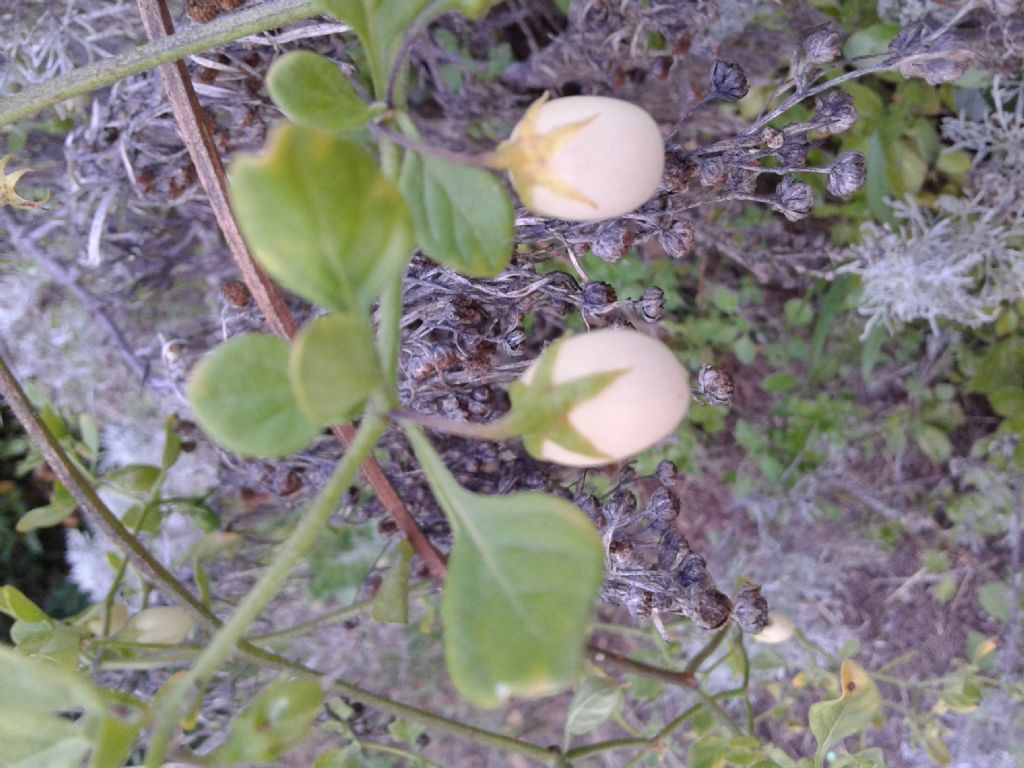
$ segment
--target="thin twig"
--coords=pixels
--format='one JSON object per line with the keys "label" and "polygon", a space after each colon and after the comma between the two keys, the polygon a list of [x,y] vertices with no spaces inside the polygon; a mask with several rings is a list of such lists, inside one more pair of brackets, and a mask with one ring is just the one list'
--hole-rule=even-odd
{"label": "thin twig", "polygon": [[75,69],[67,74],[26,88],[21,92],[4,97],[0,112],[0,128],[33,115],[48,107],[112,84],[126,77],[147,71],[158,65],[178,60],[193,54],[207,51],[245,36],[258,33],[318,14],[316,0],[273,0],[245,10],[223,16],[205,25],[197,25],[167,38],[158,40],[88,66]]}
{"label": "thin twig", "polygon": [[588,649],[599,664],[606,662],[612,666],[673,685],[689,688],[696,688],[698,684],[695,675],[691,672],[683,670],[672,670],[645,663],[611,651],[590,642]]}
{"label": "thin twig", "polygon": [[[291,339],[296,333],[297,325],[276,286],[255,263],[242,237],[228,200],[226,174],[220,157],[204,121],[199,118],[201,108],[184,63],[180,61],[160,66],[160,75],[179,129],[233,257],[257,305],[272,331],[282,338]],[[447,573],[444,558],[423,533],[377,462],[371,456],[362,467],[362,474],[434,577],[442,581]],[[174,34],[173,23],[163,0],[137,0],[148,38],[155,42]],[[350,445],[356,430],[350,424],[331,429],[343,446]]]}

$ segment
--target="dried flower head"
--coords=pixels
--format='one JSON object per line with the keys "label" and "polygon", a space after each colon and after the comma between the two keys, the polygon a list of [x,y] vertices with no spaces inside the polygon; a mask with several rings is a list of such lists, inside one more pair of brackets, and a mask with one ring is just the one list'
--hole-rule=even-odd
{"label": "dried flower head", "polygon": [[829,169],[827,184],[827,189],[832,195],[843,198],[847,198],[851,196],[862,187],[866,179],[865,159],[861,152],[844,152],[838,156]]}
{"label": "dried flower head", "polygon": [[813,31],[804,39],[803,46],[805,56],[808,63],[812,65],[826,64],[834,60],[839,56],[841,49],[841,37],[836,31],[828,27],[823,27]]}
{"label": "dried flower head", "polygon": [[708,364],[703,364],[700,369],[698,375],[696,392],[705,399],[708,404],[715,406],[730,406],[735,394],[735,386],[732,376],[726,371],[720,367]]}
{"label": "dried flower head", "polygon": [[831,91],[816,98],[815,106],[814,127],[825,135],[833,135],[844,132],[853,126],[858,116],[853,104],[853,96],[841,91]]}
{"label": "dried flower head", "polygon": [[686,255],[692,250],[694,243],[694,231],[692,225],[687,221],[677,220],[672,222],[670,226],[659,231],[657,235],[658,242],[670,258],[680,258]]}
{"label": "dried flower head", "polygon": [[779,184],[776,190],[779,210],[791,221],[795,221],[807,216],[813,208],[814,198],[813,190],[808,184],[797,181],[792,176],[785,176]]}
{"label": "dried flower head", "polygon": [[738,100],[743,98],[747,93],[749,89],[745,74],[739,65],[721,60],[717,60],[713,66],[710,81],[710,88],[709,97],[728,100]]}

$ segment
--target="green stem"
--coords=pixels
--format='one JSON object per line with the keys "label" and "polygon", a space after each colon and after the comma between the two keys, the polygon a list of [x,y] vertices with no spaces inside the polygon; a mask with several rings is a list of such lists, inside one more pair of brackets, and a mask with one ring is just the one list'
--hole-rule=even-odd
{"label": "green stem", "polygon": [[172,600],[188,610],[204,627],[216,626],[217,620],[202,603],[171,574],[126,528],[100,498],[93,486],[42,421],[4,359],[0,356],[0,392],[29,437],[41,453],[57,477],[75,498],[88,522],[118,544],[147,578],[161,586]]}
{"label": "green stem", "polygon": [[420,413],[415,411],[402,409],[392,412],[392,417],[404,422],[415,424],[440,433],[457,435],[474,439],[493,441],[498,441],[510,438],[516,434],[507,416],[495,421],[484,423],[454,421],[434,415]]}
{"label": "green stem", "polygon": [[729,628],[728,626],[718,631],[694,656],[693,656],[684,669],[685,672],[692,674],[696,672],[710,656],[714,653],[728,634]]}
{"label": "green stem", "polygon": [[272,0],[266,3],[218,18],[205,25],[197,25],[118,55],[72,71],[65,75],[27,88],[21,92],[5,98],[0,113],[0,128],[33,115],[47,107],[111,84],[126,77],[242,38],[316,15],[318,11],[315,0]]}
{"label": "green stem", "polygon": [[625,738],[605,741],[572,749],[565,753],[565,757],[569,762],[613,751],[628,749],[639,749],[648,750],[654,748],[657,743],[657,739],[637,738]]}
{"label": "green stem", "polygon": [[[335,623],[360,614],[372,608],[374,600],[370,599],[339,608],[307,621],[283,629],[249,637],[248,641],[261,645],[272,644],[290,639],[326,624]],[[431,582],[422,582],[409,587],[409,596],[425,594],[433,590],[435,585]]]}
{"label": "green stem", "polygon": [[410,762],[417,766],[422,766],[426,768],[441,768],[440,765],[420,755],[395,747],[374,742],[364,741],[360,741],[359,746],[364,750],[394,756]]}
{"label": "green stem", "polygon": [[239,604],[233,614],[214,635],[181,684],[174,687],[156,711],[150,748],[147,752],[146,768],[159,768],[176,723],[180,717],[187,695],[203,686],[234,652],[247,629],[279,591],[291,570],[309,551],[334,512],[341,497],[351,484],[358,470],[387,428],[387,422],[374,415],[367,415],[357,434],[326,485],[288,538],[282,545],[256,584]]}

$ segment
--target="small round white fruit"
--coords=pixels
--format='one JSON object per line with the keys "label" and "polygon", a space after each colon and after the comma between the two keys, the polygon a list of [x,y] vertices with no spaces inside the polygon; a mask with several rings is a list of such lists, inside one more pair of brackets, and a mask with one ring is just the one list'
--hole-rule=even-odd
{"label": "small round white fruit", "polygon": [[178,606],[164,606],[144,609],[131,618],[125,630],[133,631],[135,641],[141,643],[175,645],[184,641],[195,627],[195,621],[187,611]]}
{"label": "small round white fruit", "polygon": [[495,151],[496,166],[506,169],[525,206],[539,215],[575,221],[593,221],[620,216],[637,208],[654,195],[664,170],[664,144],[660,129],[649,113],[632,103],[613,98],[594,96],[571,96],[548,101],[543,98],[530,107],[509,138]]}
{"label": "small round white fruit", "polygon": [[768,644],[777,644],[785,641],[792,637],[795,631],[795,627],[793,621],[785,615],[769,611],[768,622],[762,631],[752,636],[755,641]]}
{"label": "small round white fruit", "polygon": [[[538,458],[569,466],[597,466],[627,458],[653,445],[673,433],[687,411],[690,399],[688,375],[672,351],[660,341],[639,332],[623,329],[604,329],[571,337],[544,354],[556,354],[552,371],[552,384],[557,385],[597,374],[621,370],[625,371],[596,395],[573,406],[567,416],[570,425],[607,458],[603,459],[571,451],[549,439],[543,441]],[[521,379],[526,384],[532,382],[538,363],[534,362]]]}

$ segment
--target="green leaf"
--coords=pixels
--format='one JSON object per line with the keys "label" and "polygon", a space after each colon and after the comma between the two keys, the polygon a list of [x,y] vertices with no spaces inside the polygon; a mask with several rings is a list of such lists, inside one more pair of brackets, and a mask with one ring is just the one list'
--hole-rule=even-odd
{"label": "green leaf", "polygon": [[851,275],[841,275],[832,282],[821,304],[815,324],[812,340],[810,360],[810,368],[813,379],[820,375],[820,362],[829,333],[836,318],[844,305],[848,296],[856,287],[858,282],[857,278]]}
{"label": "green leaf", "polygon": [[889,193],[888,168],[882,135],[876,130],[870,136],[865,154],[866,174],[866,180],[864,188],[869,209],[873,217],[876,221],[896,226],[895,216],[886,200]]}
{"label": "green leaf", "polygon": [[279,339],[267,335],[249,334],[233,338],[213,350],[191,372],[186,391],[198,422],[211,437],[228,449],[246,456],[272,457],[288,455],[305,447],[320,433],[322,427],[306,419],[296,402],[288,377],[289,344]]}
{"label": "green leaf", "polygon": [[985,583],[978,590],[978,599],[982,608],[994,618],[1002,622],[1008,622],[1011,614],[1011,591],[1006,583],[999,581]]}
{"label": "green leaf", "polygon": [[795,326],[799,326],[808,325],[814,317],[814,311],[811,302],[806,298],[793,298],[786,301],[783,308],[785,316],[790,323]]}
{"label": "green leaf", "polygon": [[161,476],[161,468],[152,465],[140,464],[133,464],[118,468],[102,476],[103,481],[129,491],[140,493],[147,493],[151,491]]}
{"label": "green leaf", "polygon": [[175,430],[177,422],[176,417],[172,416],[166,420],[164,442],[161,461],[161,468],[165,471],[171,468],[177,461],[180,456],[182,449],[182,442]]}
{"label": "green leaf", "polygon": [[735,312],[739,306],[739,297],[736,292],[723,286],[717,286],[713,291],[711,297],[711,301],[714,306],[727,314]]}
{"label": "green leaf", "polygon": [[881,324],[876,324],[863,342],[861,357],[861,374],[863,382],[868,382],[881,354],[881,348],[888,335],[885,326]]}
{"label": "green leaf", "polygon": [[784,371],[780,371],[769,375],[764,378],[761,386],[764,391],[770,393],[781,392],[789,390],[793,388],[797,385],[797,379],[793,374]]}
{"label": "green leaf", "polygon": [[448,5],[451,10],[458,12],[470,19],[478,19],[489,10],[500,2],[500,0],[449,0]]}
{"label": "green leaf", "polygon": [[926,456],[934,462],[940,464],[948,460],[952,453],[952,443],[944,431],[930,424],[922,424],[917,432],[916,439],[918,446]]}
{"label": "green leaf", "polygon": [[229,765],[235,763],[265,763],[273,760],[303,740],[307,735],[323,706],[323,690],[317,681],[307,678],[291,681],[280,681],[269,684],[234,720],[227,740],[209,755],[207,765]]}
{"label": "green leaf", "polygon": [[484,169],[462,166],[409,151],[405,155],[398,184],[412,215],[417,245],[432,259],[462,274],[473,277],[494,277],[508,265],[513,250],[514,230],[514,208],[508,194],[498,179]]}
{"label": "green leaf", "polygon": [[55,493],[53,499],[50,504],[32,509],[20,518],[16,525],[16,530],[20,533],[26,533],[33,530],[55,526],[67,519],[76,510],[77,502],[69,495],[65,497],[60,497]]}
{"label": "green leaf", "polygon": [[49,618],[37,605],[14,586],[8,585],[0,588],[0,611],[20,621],[31,623],[49,622]]}
{"label": "green leaf", "polygon": [[100,720],[95,738],[95,747],[90,758],[89,768],[107,768],[123,766],[127,762],[141,727],[141,723],[129,723],[114,717],[105,717]]}
{"label": "green leaf", "polygon": [[289,119],[301,126],[337,134],[356,130],[365,125],[372,115],[372,110],[360,97],[334,61],[323,56],[307,51],[293,51],[275,60],[267,75],[267,84],[272,100]]}
{"label": "green leaf", "polygon": [[454,537],[442,607],[448,670],[459,692],[475,705],[495,708],[511,696],[544,696],[571,684],[578,670],[588,626],[603,575],[603,546],[594,526],[574,505],[560,498],[538,493],[519,493],[506,496],[483,496],[460,488],[422,432],[411,427],[406,431],[441,507],[448,517]]}
{"label": "green leaf", "polygon": [[310,421],[323,425],[347,422],[358,415],[370,394],[383,382],[371,328],[368,322],[358,314],[328,314],[316,319],[305,327],[296,338],[290,352],[288,372],[294,395],[300,409]]}
{"label": "green leaf", "polygon": [[757,352],[756,346],[749,335],[745,334],[734,342],[733,347],[733,351],[738,361],[744,365],[749,365],[755,359]]}
{"label": "green leaf", "polygon": [[5,768],[68,768],[80,766],[91,745],[74,723],[67,719],[55,715],[23,710],[15,706],[0,707],[0,743],[2,747],[1,765]]}
{"label": "green leaf", "polygon": [[[0,710],[16,709],[21,712],[43,714],[79,709],[97,713],[105,712],[106,706],[100,694],[87,679],[76,671],[72,671],[51,662],[26,656],[0,644]],[[0,723],[5,719],[0,715]]]}
{"label": "green leaf", "polygon": [[100,436],[98,426],[93,418],[87,414],[82,414],[79,418],[79,430],[82,437],[82,440],[88,451],[90,459],[94,459],[98,456],[100,445]]}
{"label": "green leaf", "polygon": [[414,552],[413,548],[408,541],[402,540],[396,548],[398,557],[384,577],[374,597],[371,612],[372,619],[379,623],[407,624],[408,620],[408,591],[412,557]]}
{"label": "green leaf", "polygon": [[814,703],[809,709],[809,725],[818,745],[815,761],[818,766],[823,764],[825,755],[832,746],[844,738],[862,731],[881,712],[882,700],[874,682],[860,666],[851,660],[843,660],[840,674],[841,694],[838,699]]}
{"label": "green leaf", "polygon": [[321,306],[339,311],[367,311],[380,292],[403,271],[413,247],[410,216],[396,187],[379,172],[371,157],[352,142],[306,128],[286,124],[273,132],[262,155],[241,155],[232,165],[230,180],[231,199],[241,228],[258,262],[286,288]]}
{"label": "green leaf", "polygon": [[623,698],[621,685],[612,680],[602,677],[587,677],[578,687],[570,705],[565,730],[567,736],[585,734],[601,725],[618,712],[622,705]]}
{"label": "green leaf", "polygon": [[319,0],[318,5],[321,10],[350,25],[359,37],[369,63],[372,81],[378,98],[384,98],[389,74],[394,65],[406,34],[423,9],[429,4],[429,0]]}

